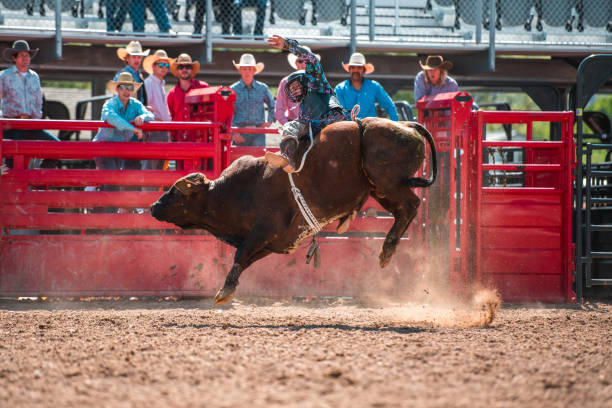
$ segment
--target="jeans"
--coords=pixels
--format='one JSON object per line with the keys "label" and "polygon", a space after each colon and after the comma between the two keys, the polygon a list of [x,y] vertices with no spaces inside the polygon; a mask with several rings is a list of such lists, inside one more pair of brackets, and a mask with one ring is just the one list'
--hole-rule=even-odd
{"label": "jeans", "polygon": [[4,139],[17,140],[35,140],[60,141],[57,137],[47,131],[43,130],[33,130],[13,129],[8,130],[4,130],[2,134]]}
{"label": "jeans", "polygon": [[123,25],[128,11],[131,5],[131,0],[105,0],[106,8],[106,28],[107,32],[117,31],[121,31]]}
{"label": "jeans", "polygon": [[254,35],[263,35],[263,29],[264,25],[265,15],[267,4],[267,0],[234,0],[234,10],[235,8],[233,26],[234,24],[234,34],[242,34],[242,8],[252,6],[256,7],[256,20],[254,30]]}
{"label": "jeans", "polygon": [[132,0],[130,7],[130,15],[132,20],[133,30],[135,32],[144,32],[145,24],[145,6],[148,6],[152,10],[160,32],[168,32],[171,28],[166,8],[163,0]]}
{"label": "jeans", "polygon": [[240,144],[236,144],[236,145],[241,146],[265,146],[265,134],[246,134],[242,133],[241,135],[245,140],[245,142]]}

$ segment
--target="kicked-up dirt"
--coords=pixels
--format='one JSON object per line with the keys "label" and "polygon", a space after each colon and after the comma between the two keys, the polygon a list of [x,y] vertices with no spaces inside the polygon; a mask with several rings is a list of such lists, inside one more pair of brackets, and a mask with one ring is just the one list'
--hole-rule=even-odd
{"label": "kicked-up dirt", "polygon": [[433,302],[369,304],[354,299],[332,298],[236,298],[229,306],[216,307],[211,299],[177,300],[172,299],[61,301],[0,301],[0,405],[6,407],[324,407],[594,407],[612,407],[612,302],[593,301],[580,305],[499,305],[494,295],[485,293],[485,297],[464,305]]}

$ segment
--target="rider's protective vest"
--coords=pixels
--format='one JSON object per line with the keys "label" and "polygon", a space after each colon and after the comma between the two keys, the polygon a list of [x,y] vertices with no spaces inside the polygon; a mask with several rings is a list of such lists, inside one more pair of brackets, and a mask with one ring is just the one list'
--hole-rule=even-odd
{"label": "rider's protective vest", "polygon": [[343,108],[335,94],[322,94],[315,92],[308,92],[302,102],[301,107],[302,110],[305,115],[313,120],[317,120],[331,110],[337,109],[342,110]]}

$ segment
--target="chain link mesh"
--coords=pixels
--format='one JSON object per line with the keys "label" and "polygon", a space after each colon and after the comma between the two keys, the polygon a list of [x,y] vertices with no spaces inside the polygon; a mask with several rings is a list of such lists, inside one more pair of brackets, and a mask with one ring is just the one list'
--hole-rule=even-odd
{"label": "chain link mesh", "polygon": [[[489,0],[212,0],[211,37],[232,39],[266,37],[272,33],[297,38],[327,38],[345,41],[354,29],[357,40],[408,42],[455,42],[472,43],[479,40],[487,43],[490,24]],[[597,44],[612,44],[612,0],[494,0],[495,14],[496,43]],[[61,0],[61,30],[84,30],[88,33],[105,34],[109,32],[140,33],[179,35],[206,34],[206,0]],[[55,29],[56,0],[0,0],[0,31],[20,30]],[[351,22],[351,3],[355,2],[355,21]]]}

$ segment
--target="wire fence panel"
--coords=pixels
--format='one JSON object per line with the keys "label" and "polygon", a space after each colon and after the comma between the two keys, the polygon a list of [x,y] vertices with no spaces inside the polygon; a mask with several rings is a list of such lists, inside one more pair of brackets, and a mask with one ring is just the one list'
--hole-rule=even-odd
{"label": "wire fence panel", "polygon": [[[113,34],[142,34],[203,39],[208,33],[213,41],[224,40],[259,39],[275,34],[301,39],[325,39],[344,43],[348,40],[390,42],[405,44],[450,43],[473,44],[477,41],[488,42],[488,29],[491,21],[496,29],[495,44],[569,45],[574,46],[612,45],[612,0],[494,0],[493,22],[489,10],[490,0],[0,0],[0,35],[18,32],[53,31],[59,23],[61,33],[70,33],[72,37],[98,35],[102,37]],[[56,23],[56,8],[62,15]],[[355,14],[354,22],[351,18],[353,6]],[[212,18],[206,23],[207,14]],[[212,7],[207,13],[207,4]]]}

